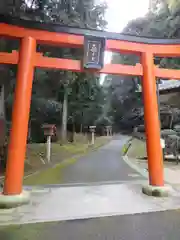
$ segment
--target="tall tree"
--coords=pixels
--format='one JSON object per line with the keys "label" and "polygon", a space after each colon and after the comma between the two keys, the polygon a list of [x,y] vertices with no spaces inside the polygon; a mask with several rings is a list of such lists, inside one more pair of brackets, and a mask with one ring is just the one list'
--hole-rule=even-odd
{"label": "tall tree", "polygon": [[[54,22],[63,25],[79,27],[91,29],[102,29],[106,26],[106,22],[104,18],[104,14],[106,9],[106,4],[102,3],[96,5],[94,0],[30,0],[17,0],[7,1],[3,0],[1,3],[2,7],[0,11],[6,14],[10,14],[28,20],[32,20],[41,21],[42,23],[49,22]],[[53,90],[55,100],[58,100],[59,93],[58,93],[60,89],[63,89],[63,93],[62,106],[63,106],[61,124],[62,122],[62,137],[64,141],[67,136],[68,105],[69,99],[68,101],[69,94],[72,90],[72,86],[77,77],[79,80],[83,74],[78,74],[68,73],[64,71],[55,71],[55,70],[50,73],[46,72],[47,78],[51,77],[51,79],[54,79],[54,85],[49,88],[49,91]],[[53,57],[70,58],[82,58],[82,52],[77,49],[61,49],[57,47],[54,48],[46,46],[38,46],[38,50],[49,56]],[[54,91],[54,86],[56,88]],[[34,93],[36,95],[35,90]]]}
{"label": "tall tree", "polygon": [[[180,38],[180,0],[158,0],[156,1],[152,1],[154,5],[145,17],[130,21],[128,25],[124,28],[123,32],[124,34],[147,37],[166,38]],[[112,105],[115,110],[113,114],[116,122],[118,122],[121,117],[125,112],[128,108],[132,108],[137,107],[135,103],[142,104],[136,91],[136,87],[133,87],[133,82],[131,82],[131,86],[128,92],[125,91],[121,94],[121,89],[125,89],[125,87],[121,85],[120,89],[116,88],[120,97],[118,97],[115,94],[112,99]],[[180,58],[163,58],[155,57],[154,62],[158,65],[163,68],[175,68],[180,69]],[[118,63],[134,65],[140,61],[135,55],[127,55],[125,56],[121,55],[117,55],[113,57],[115,63]],[[126,77],[117,77],[117,81],[122,84],[122,83],[122,79],[125,85],[125,78],[128,85],[129,83]],[[128,78],[134,81],[135,79],[138,84],[140,79],[136,78]],[[124,96],[124,100],[122,103],[123,94]],[[126,92],[126,97],[124,93]],[[121,101],[119,101],[119,98],[121,99]]]}

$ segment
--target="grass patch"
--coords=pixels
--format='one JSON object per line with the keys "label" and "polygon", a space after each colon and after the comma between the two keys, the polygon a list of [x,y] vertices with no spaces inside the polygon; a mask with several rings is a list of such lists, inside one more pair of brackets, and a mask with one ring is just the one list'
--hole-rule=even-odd
{"label": "grass patch", "polygon": [[88,148],[88,144],[82,144],[78,143],[80,144],[70,144],[62,146],[62,150],[68,152],[75,154],[79,154],[86,151]]}
{"label": "grass patch", "polygon": [[[83,155],[98,148],[106,143],[110,140],[110,138],[104,137],[99,137],[101,138],[97,138],[94,146],[90,146],[87,144],[78,143],[76,144],[68,144],[61,146],[57,144],[58,148],[56,145],[56,152],[53,153],[54,155],[58,153],[60,154],[63,152],[65,152],[67,156],[68,156],[66,161],[65,159],[64,162],[61,158],[59,161],[55,161],[54,164],[56,166],[52,166],[39,172],[28,177],[24,179],[24,184],[27,185],[35,185],[54,184],[58,184],[62,182],[62,172],[64,168],[70,165],[75,163],[77,161],[78,157]],[[59,157],[57,155],[56,158],[57,158]],[[51,157],[54,158],[56,157],[52,157],[54,156]]]}
{"label": "grass patch", "polygon": [[71,158],[62,162],[55,166],[56,167],[51,168],[41,171],[36,174],[32,174],[34,175],[28,177],[24,179],[24,184],[27,185],[39,185],[50,184],[54,184],[61,183],[61,170],[65,167],[76,162],[77,158]]}
{"label": "grass patch", "polygon": [[46,231],[46,226],[51,227],[58,223],[40,223],[36,224],[31,224],[17,225],[1,226],[0,229],[0,239],[9,240],[40,240],[44,239],[44,235]]}
{"label": "grass patch", "polygon": [[[39,169],[44,165],[47,163],[45,155],[46,149],[46,145],[44,144],[28,144],[27,147],[26,157],[25,166],[25,173],[27,173],[27,174],[35,171]],[[65,150],[61,145],[57,143],[53,143],[51,147],[51,151],[52,153],[51,158],[51,162],[53,163],[62,161],[63,159],[68,157],[72,155],[71,154],[70,152]]]}
{"label": "grass patch", "polygon": [[145,142],[137,139],[133,139],[131,143],[131,145],[129,149],[127,155],[129,156],[127,157],[133,158],[137,158],[137,159],[146,157],[147,155],[146,149],[146,145]]}

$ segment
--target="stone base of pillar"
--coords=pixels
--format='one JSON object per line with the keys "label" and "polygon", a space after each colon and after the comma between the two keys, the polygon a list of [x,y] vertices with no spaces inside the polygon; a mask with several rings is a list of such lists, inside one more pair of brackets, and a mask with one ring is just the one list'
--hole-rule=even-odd
{"label": "stone base of pillar", "polygon": [[30,200],[30,192],[24,191],[21,194],[17,195],[6,195],[0,194],[0,209],[14,208],[19,206],[21,205],[28,204]]}
{"label": "stone base of pillar", "polygon": [[173,191],[172,187],[168,185],[162,186],[157,186],[147,185],[142,187],[142,192],[147,195],[149,196],[160,197],[168,197]]}

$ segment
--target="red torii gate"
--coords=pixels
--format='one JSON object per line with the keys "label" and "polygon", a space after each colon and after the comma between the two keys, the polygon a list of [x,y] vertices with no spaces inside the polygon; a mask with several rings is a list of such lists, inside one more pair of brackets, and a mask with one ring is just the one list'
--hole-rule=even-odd
{"label": "red torii gate", "polygon": [[26,148],[29,115],[34,69],[35,67],[60,69],[80,72],[84,70],[81,61],[68,59],[63,59],[46,57],[41,54],[36,52],[37,43],[44,44],[75,48],[82,48],[84,45],[85,37],[90,35],[96,37],[106,37],[105,49],[113,52],[130,53],[139,54],[142,63],[135,66],[131,66],[118,64],[106,64],[101,70],[95,70],[100,73],[126,75],[135,75],[143,77],[142,85],[143,87],[144,109],[146,136],[147,153],[148,157],[149,181],[149,187],[142,190],[146,193],[152,195],[154,191],[166,189],[164,185],[162,148],[160,142],[160,129],[156,91],[156,77],[167,78],[180,79],[180,70],[160,69],[154,65],[154,56],[168,57],[171,56],[180,56],[180,39],[175,39],[171,40],[165,39],[153,39],[136,37],[112,33],[97,31],[93,31],[76,28],[68,28],[54,24],[41,24],[41,23],[0,16],[0,36],[19,39],[21,40],[21,45],[19,51],[12,51],[12,53],[0,52],[0,64],[18,64],[18,69],[12,119],[12,127],[10,139],[4,187],[3,192],[0,197],[0,204],[6,206],[7,201],[11,207],[19,203],[27,201],[27,197],[22,200],[23,196],[22,185],[24,173],[24,164]]}

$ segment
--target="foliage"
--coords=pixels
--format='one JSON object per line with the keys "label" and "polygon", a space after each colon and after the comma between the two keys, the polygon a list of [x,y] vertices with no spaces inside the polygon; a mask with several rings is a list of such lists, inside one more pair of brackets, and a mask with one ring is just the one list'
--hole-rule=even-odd
{"label": "foliage", "polygon": [[[103,100],[103,94],[102,89],[99,83],[99,76],[93,75],[95,74],[85,73],[80,73],[82,74],[78,74],[75,80],[71,85],[71,88],[68,93],[69,95],[68,100],[69,104],[69,115],[68,122],[74,124],[75,129],[80,132],[81,125],[86,126],[93,125],[95,121],[102,112]],[[60,98],[62,98],[61,94],[60,93]]]}
{"label": "foliage", "polygon": [[[36,130],[45,121],[49,123],[55,122],[57,125],[61,125],[62,111],[62,104],[65,91],[68,95],[68,121],[72,123],[79,129],[84,125],[93,124],[96,119],[98,118],[102,108],[101,93],[101,88],[98,82],[99,78],[95,74],[81,73],[76,73],[54,70],[50,71],[46,70],[36,69],[35,73],[31,109],[31,122]],[[12,0],[2,0],[0,4],[0,12],[28,20],[32,20],[39,21],[43,23],[48,22],[64,25],[92,29],[104,29],[106,25],[104,15],[106,8],[106,3],[95,4],[94,0],[61,0]],[[82,51],[78,49],[70,49],[50,46],[38,45],[37,50],[47,56],[61,58],[82,59]],[[13,83],[13,86],[7,86],[9,94],[6,95],[8,115],[8,121],[10,118],[10,113],[12,104],[14,85],[15,81],[12,82],[12,78],[15,80],[16,70],[12,68],[1,68],[1,72],[6,73],[6,78],[5,82]],[[0,43],[0,48],[6,51],[10,51],[13,49],[18,49],[18,43],[1,40]],[[38,132],[37,135],[41,135],[41,140],[43,135]]]}
{"label": "foliage", "polygon": [[[158,0],[154,1],[152,7],[148,13],[145,17],[130,21],[128,25],[124,28],[123,33],[128,35],[158,38],[180,38],[180,0]],[[115,125],[120,126],[121,118],[125,124],[127,121],[126,115],[130,112],[133,117],[133,109],[142,105],[141,95],[138,94],[137,89],[138,84],[141,84],[141,79],[137,77],[112,76],[112,83],[113,93],[111,99],[112,114],[114,119]],[[154,62],[162,68],[169,68],[180,69],[180,58],[171,57],[167,58],[162,58],[155,56]],[[139,57],[135,55],[113,54],[113,63],[117,63],[133,65],[139,63]]]}
{"label": "foliage", "polygon": [[[125,34],[129,34],[139,36],[153,37],[160,38],[180,38],[180,1],[176,0],[172,0],[164,1],[162,0],[158,2],[163,3],[159,9],[159,11],[154,13],[149,13],[146,17],[131,21],[123,31]],[[177,70],[180,66],[180,59],[178,58],[160,58],[156,57],[154,62],[164,68],[177,68]]]}

